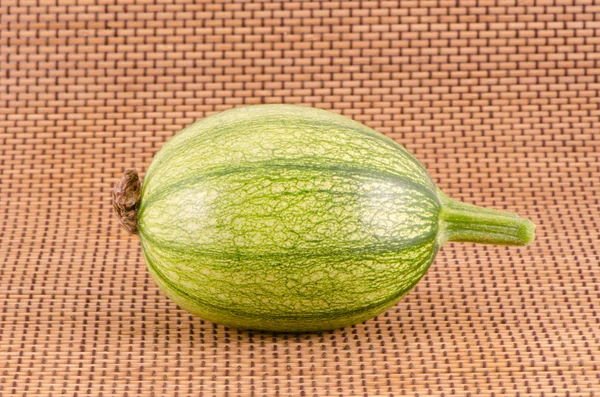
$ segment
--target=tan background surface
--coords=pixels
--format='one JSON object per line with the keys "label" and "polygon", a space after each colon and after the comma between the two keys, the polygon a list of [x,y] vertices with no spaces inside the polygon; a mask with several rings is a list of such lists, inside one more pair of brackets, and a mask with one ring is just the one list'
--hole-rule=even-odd
{"label": "tan background surface", "polygon": [[[297,396],[552,395],[591,396],[600,394],[599,232],[600,140],[600,5],[594,1],[388,1],[205,3],[198,1],[134,0],[0,0],[0,396],[66,396]],[[126,166],[144,171],[163,142],[184,126],[213,112],[244,104],[277,102],[299,103],[338,111],[393,137],[424,162],[441,189],[468,202],[515,211],[537,222],[538,238],[530,248],[516,248],[446,244],[423,282],[387,314],[353,327],[320,334],[277,334],[231,330],[190,316],[168,301],[158,290],[146,271],[137,238],[119,229],[110,207],[110,189]]]}

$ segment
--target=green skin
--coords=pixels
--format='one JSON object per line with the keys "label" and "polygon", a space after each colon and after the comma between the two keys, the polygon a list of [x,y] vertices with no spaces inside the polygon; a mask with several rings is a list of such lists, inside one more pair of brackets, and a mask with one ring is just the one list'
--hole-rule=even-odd
{"label": "green skin", "polygon": [[448,240],[515,245],[524,245],[533,239],[534,227],[532,223],[513,214],[471,206],[448,198],[438,189],[420,162],[394,141],[361,124],[334,113],[312,108],[286,105],[260,105],[233,109],[211,116],[189,126],[170,139],[156,155],[145,176],[138,212],[139,235],[150,273],[162,291],[182,308],[207,320],[235,328],[277,331],[316,331],[337,328],[362,322],[381,313],[398,302],[425,274],[441,245]]}

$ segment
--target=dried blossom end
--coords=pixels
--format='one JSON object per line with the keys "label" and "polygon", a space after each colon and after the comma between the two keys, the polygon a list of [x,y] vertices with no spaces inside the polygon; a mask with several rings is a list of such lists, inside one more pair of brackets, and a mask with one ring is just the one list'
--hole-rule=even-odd
{"label": "dried blossom end", "polygon": [[119,181],[115,186],[112,195],[112,202],[114,210],[117,215],[122,226],[130,233],[137,234],[138,230],[138,225],[137,212],[141,195],[141,182],[138,174],[135,169],[127,169]]}

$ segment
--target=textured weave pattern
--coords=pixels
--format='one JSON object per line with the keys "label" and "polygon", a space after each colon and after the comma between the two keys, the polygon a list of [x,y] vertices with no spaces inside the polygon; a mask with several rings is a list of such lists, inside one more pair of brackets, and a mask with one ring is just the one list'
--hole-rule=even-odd
{"label": "textured weave pattern", "polygon": [[[55,1],[1,0],[0,9],[0,396],[311,396],[536,395],[600,395],[599,233],[600,135],[600,6],[594,1],[374,1],[246,3],[155,0]],[[420,158],[442,190],[467,202],[510,210],[536,222],[538,239],[528,248],[447,244],[427,275],[407,297],[384,315],[360,325],[321,334],[276,334],[230,330],[187,315],[161,294],[147,272],[138,239],[119,228],[110,205],[110,189],[126,167],[145,170],[161,145],[183,126],[217,111],[249,103],[295,103],[335,110],[391,136]]]}

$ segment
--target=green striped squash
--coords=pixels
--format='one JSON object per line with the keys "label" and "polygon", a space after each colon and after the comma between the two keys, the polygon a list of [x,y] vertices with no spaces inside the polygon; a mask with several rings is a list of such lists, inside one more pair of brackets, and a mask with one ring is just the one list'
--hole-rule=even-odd
{"label": "green striped squash", "polygon": [[534,226],[530,221],[509,213],[480,208],[450,199],[438,189],[420,162],[396,142],[365,126],[335,113],[308,107],[284,105],[259,105],[232,109],[210,116],[187,127],[171,138],[155,156],[146,173],[140,193],[137,174],[130,170],[114,191],[114,204],[122,223],[131,231],[138,232],[149,271],[161,290],[180,307],[209,321],[237,328],[279,331],[315,331],[342,327],[364,321],[383,312],[396,303],[423,277],[442,244],[447,241],[463,241],[524,246],[534,238]]}

